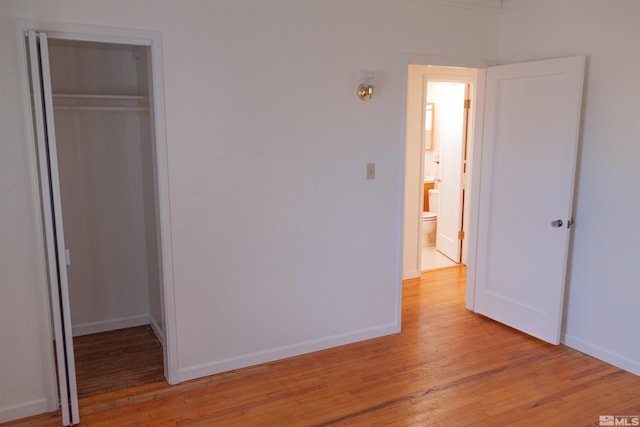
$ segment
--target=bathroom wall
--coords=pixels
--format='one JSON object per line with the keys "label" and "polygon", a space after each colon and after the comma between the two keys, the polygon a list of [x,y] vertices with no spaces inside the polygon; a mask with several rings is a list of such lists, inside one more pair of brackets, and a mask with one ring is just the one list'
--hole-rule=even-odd
{"label": "bathroom wall", "polygon": [[[162,37],[170,215],[174,289],[178,381],[398,331],[401,264],[404,130],[407,62],[419,57],[444,58],[462,63],[495,61],[497,54],[498,18],[496,12],[456,6],[437,0],[334,0],[312,1],[287,0],[199,1],[115,0],[107,2],[76,0],[4,0],[0,2],[0,98],[0,201],[0,269],[2,273],[0,307],[0,340],[3,344],[0,366],[0,421],[55,408],[41,236],[30,132],[26,116],[28,101],[23,84],[16,19],[159,31]],[[370,102],[363,102],[354,95],[363,70],[376,71],[376,94]],[[366,163],[376,162],[376,180],[366,180]]]}
{"label": "bathroom wall", "polygon": [[439,161],[440,139],[440,128],[439,124],[441,117],[441,110],[437,107],[439,103],[437,90],[438,84],[436,83],[428,83],[426,90],[427,97],[425,102],[434,103],[434,112],[432,134],[433,132],[431,150],[425,150],[424,171],[424,176],[430,176],[436,178],[439,172],[439,168],[437,162]]}

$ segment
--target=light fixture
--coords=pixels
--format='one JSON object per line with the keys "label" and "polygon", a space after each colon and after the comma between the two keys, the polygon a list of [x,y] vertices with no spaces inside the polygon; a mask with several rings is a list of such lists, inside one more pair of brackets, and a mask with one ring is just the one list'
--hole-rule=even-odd
{"label": "light fixture", "polygon": [[360,84],[357,88],[357,95],[361,100],[366,101],[371,99],[374,92],[373,78],[374,74],[372,71],[366,71],[362,73],[362,79],[363,83]]}

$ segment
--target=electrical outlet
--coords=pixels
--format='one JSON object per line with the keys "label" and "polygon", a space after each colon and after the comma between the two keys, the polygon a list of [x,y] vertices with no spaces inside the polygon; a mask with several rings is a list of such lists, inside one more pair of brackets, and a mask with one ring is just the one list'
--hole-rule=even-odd
{"label": "electrical outlet", "polygon": [[367,163],[366,168],[366,179],[371,180],[375,179],[375,163]]}

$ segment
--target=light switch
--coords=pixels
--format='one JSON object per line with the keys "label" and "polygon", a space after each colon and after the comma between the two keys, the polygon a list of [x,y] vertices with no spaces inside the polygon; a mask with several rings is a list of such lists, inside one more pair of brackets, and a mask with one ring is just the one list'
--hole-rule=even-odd
{"label": "light switch", "polygon": [[375,163],[367,163],[366,168],[366,179],[371,180],[375,179]]}

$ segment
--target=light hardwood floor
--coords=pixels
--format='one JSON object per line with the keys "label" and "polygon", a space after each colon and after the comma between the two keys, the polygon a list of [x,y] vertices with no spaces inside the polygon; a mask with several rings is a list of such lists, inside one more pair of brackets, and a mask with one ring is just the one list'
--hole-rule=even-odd
{"label": "light hardwood floor", "polygon": [[[407,281],[404,287],[402,333],[213,376],[170,387],[159,383],[84,399],[80,402],[82,425],[123,426],[266,426],[276,425],[309,426],[359,425],[368,426],[573,426],[598,425],[599,415],[640,415],[640,377],[631,374],[564,346],[552,346],[464,309],[464,266],[424,273],[422,279]],[[26,419],[16,425],[60,426],[60,417],[54,413]]]}

